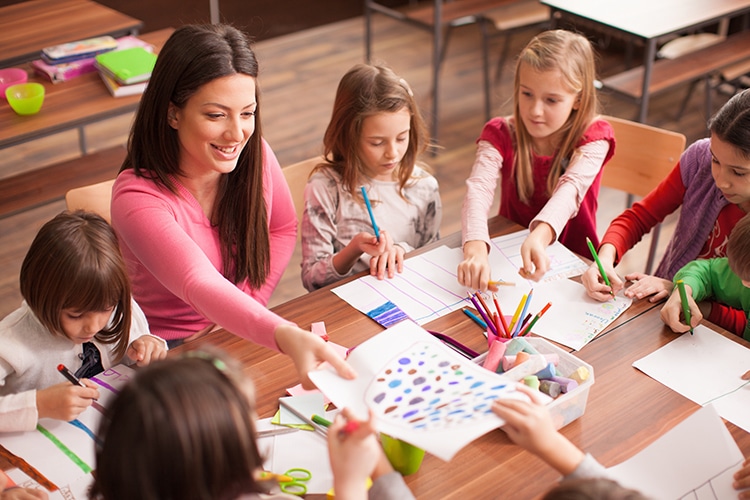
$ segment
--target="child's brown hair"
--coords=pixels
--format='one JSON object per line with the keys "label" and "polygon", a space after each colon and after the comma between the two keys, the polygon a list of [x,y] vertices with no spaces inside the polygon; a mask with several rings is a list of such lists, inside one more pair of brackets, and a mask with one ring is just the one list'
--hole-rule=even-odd
{"label": "child's brown hair", "polygon": [[55,335],[65,335],[61,323],[62,310],[69,309],[81,312],[103,311],[114,307],[113,318],[109,325],[95,335],[100,342],[115,344],[114,352],[116,359],[123,357],[127,349],[131,322],[131,289],[126,267],[113,229],[103,218],[96,214],[84,211],[66,212],[61,213],[43,225],[34,239],[23,261],[20,273],[20,291],[28,305],[45,328]]}
{"label": "child's brown hair", "polygon": [[425,150],[428,140],[427,130],[412,92],[405,80],[394,73],[391,69],[384,66],[357,64],[344,75],[339,83],[333,108],[331,119],[324,135],[324,155],[327,162],[320,166],[328,166],[339,173],[347,190],[354,196],[359,189],[364,168],[359,156],[359,147],[362,128],[365,118],[380,113],[394,113],[406,108],[410,114],[409,146],[399,166],[398,176],[399,186],[402,190],[412,176],[414,166],[420,154]]}
{"label": "child's brown hair", "polygon": [[252,386],[234,361],[218,352],[192,351],[183,356],[161,360],[139,369],[114,400],[99,430],[99,445],[96,452],[96,476],[90,495],[92,499],[115,500],[145,500],[178,499],[182,500],[235,499],[245,494],[263,491],[262,485],[254,479],[254,472],[264,463],[256,447]]}

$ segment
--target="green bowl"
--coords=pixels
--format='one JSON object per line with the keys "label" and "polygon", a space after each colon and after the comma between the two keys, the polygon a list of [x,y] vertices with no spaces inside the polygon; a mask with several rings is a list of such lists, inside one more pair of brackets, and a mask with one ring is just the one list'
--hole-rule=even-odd
{"label": "green bowl", "polygon": [[20,115],[32,115],[37,113],[41,108],[44,100],[45,90],[44,85],[34,82],[29,83],[23,83],[9,86],[5,91],[6,97],[10,105],[15,112]]}

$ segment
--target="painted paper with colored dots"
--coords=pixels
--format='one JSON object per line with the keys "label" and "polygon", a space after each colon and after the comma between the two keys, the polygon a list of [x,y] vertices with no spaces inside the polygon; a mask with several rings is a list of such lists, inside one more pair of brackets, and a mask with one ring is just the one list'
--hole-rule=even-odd
{"label": "painted paper with colored dots", "polygon": [[448,461],[463,447],[484,434],[501,426],[504,422],[490,411],[492,400],[499,398],[527,398],[516,389],[516,384],[495,373],[487,370],[459,355],[411,321],[404,321],[361,344],[351,352],[348,361],[358,374],[355,380],[344,380],[331,369],[312,372],[309,378],[340,408],[349,406],[360,418],[365,418],[370,408],[375,414],[379,431],[417,446],[442,459]]}

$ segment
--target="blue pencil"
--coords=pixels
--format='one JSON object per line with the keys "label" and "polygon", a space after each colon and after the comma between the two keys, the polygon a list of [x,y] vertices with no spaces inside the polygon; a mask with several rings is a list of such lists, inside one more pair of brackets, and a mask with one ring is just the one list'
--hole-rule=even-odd
{"label": "blue pencil", "polygon": [[366,187],[362,186],[361,190],[371,221],[376,238],[379,239],[380,234],[378,225],[376,223],[372,210],[371,204],[365,188]]}
{"label": "blue pencil", "polygon": [[487,324],[480,318],[468,309],[465,308],[461,310],[481,327],[485,330],[487,328]]}
{"label": "blue pencil", "polygon": [[531,289],[528,295],[525,303],[523,307],[522,311],[515,328],[514,327],[513,338],[521,332],[522,320],[526,315],[528,308],[532,298],[533,293],[533,289]]}

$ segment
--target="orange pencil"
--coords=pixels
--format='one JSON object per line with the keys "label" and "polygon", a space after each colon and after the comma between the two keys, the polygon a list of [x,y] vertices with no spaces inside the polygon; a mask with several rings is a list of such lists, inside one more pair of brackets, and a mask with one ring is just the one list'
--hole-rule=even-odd
{"label": "orange pencil", "polygon": [[492,313],[491,311],[484,300],[480,292],[475,292],[475,295],[486,313],[487,313],[488,317],[492,318]]}

